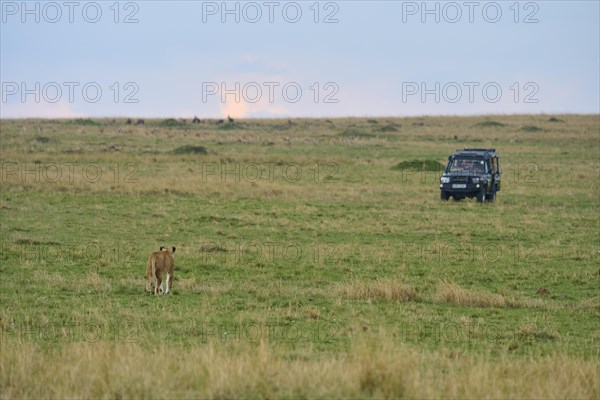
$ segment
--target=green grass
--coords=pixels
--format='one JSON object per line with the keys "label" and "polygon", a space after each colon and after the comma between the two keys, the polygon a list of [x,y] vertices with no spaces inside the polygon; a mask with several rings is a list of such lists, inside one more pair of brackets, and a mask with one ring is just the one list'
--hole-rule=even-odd
{"label": "green grass", "polygon": [[393,170],[407,171],[426,172],[440,172],[444,170],[445,166],[441,163],[437,161],[433,160],[413,160],[409,161],[403,161],[392,167]]}
{"label": "green grass", "polygon": [[[134,365],[150,364],[144,353],[151,349],[181,363],[173,373],[180,397],[463,397],[473,393],[490,397],[543,397],[554,383],[546,373],[555,362],[574,365],[583,381],[565,377],[557,397],[597,397],[600,393],[596,367],[600,347],[599,242],[599,116],[561,115],[559,124],[547,115],[481,117],[442,117],[312,120],[236,120],[234,129],[209,123],[191,125],[175,120],[146,120],[142,127],[104,120],[2,120],[0,125],[2,166],[0,202],[0,325],[1,335],[0,392],[3,397],[37,397],[45,385],[55,397],[171,397],[165,392],[152,393]],[[439,167],[455,149],[464,147],[495,147],[500,154],[504,180],[495,204],[439,201]],[[144,294],[146,257],[162,245],[177,246],[174,295],[160,298]],[[86,393],[40,371],[57,369],[72,377],[93,372],[103,381]],[[249,380],[228,378],[195,368],[194,356],[222,366],[239,363],[237,373],[248,372]],[[124,376],[141,379],[130,392],[119,390],[120,379],[97,369],[110,368],[113,353],[123,352]],[[410,369],[412,363],[429,366],[401,379],[393,371]],[[483,387],[493,374],[508,370],[486,394]],[[440,383],[430,393],[417,384],[430,378]],[[82,363],[64,366],[80,357],[100,360],[96,367]],[[280,373],[288,368],[299,374],[294,384]],[[538,376],[539,387],[521,378],[523,374]],[[480,369],[481,383],[466,378]],[[406,357],[406,364],[398,364],[389,354]],[[454,375],[467,386],[454,387]],[[336,382],[323,382],[319,374]]]}

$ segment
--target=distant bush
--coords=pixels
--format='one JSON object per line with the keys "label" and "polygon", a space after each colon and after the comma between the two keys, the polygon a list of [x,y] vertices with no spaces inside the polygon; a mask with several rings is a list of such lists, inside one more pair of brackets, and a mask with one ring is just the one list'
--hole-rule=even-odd
{"label": "distant bush", "polygon": [[382,132],[386,133],[389,132],[396,132],[400,129],[398,129],[400,126],[392,124],[388,124],[380,128],[379,131]]}
{"label": "distant bush", "polygon": [[443,170],[445,166],[437,161],[433,160],[414,160],[410,161],[405,161],[398,164],[392,167],[392,170],[396,170],[409,171],[407,170],[416,171],[439,171]]}
{"label": "distant bush", "polygon": [[175,154],[207,154],[208,152],[207,148],[203,146],[202,146],[185,145],[177,148],[172,152]]}
{"label": "distant bush", "polygon": [[536,132],[543,131],[543,129],[533,125],[525,125],[520,129],[521,131],[530,132]]}
{"label": "distant bush", "polygon": [[548,122],[556,123],[558,122],[563,123],[566,121],[553,117],[552,117],[548,119]]}
{"label": "distant bush", "polygon": [[159,125],[160,127],[169,128],[177,128],[185,126],[185,124],[184,123],[172,118],[162,120]]}
{"label": "distant bush", "polygon": [[78,125],[89,126],[100,126],[101,124],[88,118],[89,119],[80,119],[74,120],[71,122]]}
{"label": "distant bush", "polygon": [[486,121],[480,122],[475,125],[478,127],[502,127],[506,126],[506,124],[491,120]]}

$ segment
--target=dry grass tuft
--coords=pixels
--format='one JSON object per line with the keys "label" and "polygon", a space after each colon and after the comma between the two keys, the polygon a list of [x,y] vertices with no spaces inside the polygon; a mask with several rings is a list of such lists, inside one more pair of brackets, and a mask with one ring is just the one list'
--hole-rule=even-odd
{"label": "dry grass tuft", "polygon": [[441,282],[438,286],[436,296],[437,300],[446,303],[474,307],[494,307],[501,308],[505,307],[512,308],[547,308],[546,303],[539,299],[518,299],[506,297],[500,294],[488,293],[480,291],[474,291],[464,288],[457,284],[446,282]]}
{"label": "dry grass tuft", "polygon": [[506,301],[502,295],[489,293],[472,291],[464,288],[456,284],[445,282],[443,282],[438,285],[437,292],[437,300],[447,303],[467,306],[482,307],[506,307]]}
{"label": "dry grass tuft", "polygon": [[536,324],[532,323],[526,323],[518,328],[516,332],[516,337],[522,340],[557,340],[561,338],[560,333],[556,332],[558,331],[540,329]]}
{"label": "dry grass tuft", "polygon": [[381,299],[391,301],[410,301],[418,299],[418,295],[416,289],[412,286],[395,281],[386,279],[381,279],[374,282],[368,283],[358,282],[342,284],[339,289],[342,294],[343,295],[352,299],[370,300],[377,299]]}
{"label": "dry grass tuft", "polygon": [[78,343],[43,349],[32,343],[12,343],[0,352],[0,395],[3,399],[20,398],[315,398],[526,398],[599,398],[600,391],[595,360],[578,359],[559,354],[533,359],[466,355],[444,350],[437,352],[423,352],[382,338],[372,343],[355,343],[345,352],[329,358],[319,357],[309,351],[297,359],[265,344],[229,346],[215,342],[183,348],[168,346],[150,349],[139,344],[99,343]]}

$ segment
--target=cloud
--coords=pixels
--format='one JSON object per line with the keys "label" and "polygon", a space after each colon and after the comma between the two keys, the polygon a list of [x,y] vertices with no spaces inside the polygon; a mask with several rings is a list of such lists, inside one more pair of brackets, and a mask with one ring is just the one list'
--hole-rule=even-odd
{"label": "cloud", "polygon": [[[223,118],[230,116],[233,118],[242,118],[273,117],[282,116],[290,113],[280,103],[283,101],[276,96],[273,100],[268,93],[268,88],[264,87],[260,87],[258,83],[259,91],[251,95],[242,90],[240,84],[240,92],[238,97],[226,93],[223,97],[220,90],[223,88],[218,88],[218,98],[224,100],[226,103],[220,103],[220,113]],[[266,82],[275,82],[278,80],[272,77],[260,80],[255,77],[251,82],[265,81]],[[225,87],[232,88],[236,86],[233,83]],[[250,100],[244,96],[251,96]]]}
{"label": "cloud", "polygon": [[234,118],[243,118],[247,116],[247,103],[243,101],[237,102],[231,101],[226,103],[221,106],[221,114],[223,117],[230,116]]}
{"label": "cloud", "polygon": [[230,116],[233,118],[274,117],[286,115],[289,112],[284,108],[270,103],[266,100],[262,100],[256,103],[250,103],[243,100],[239,102],[231,101],[226,103],[221,106],[221,115],[223,118]]}

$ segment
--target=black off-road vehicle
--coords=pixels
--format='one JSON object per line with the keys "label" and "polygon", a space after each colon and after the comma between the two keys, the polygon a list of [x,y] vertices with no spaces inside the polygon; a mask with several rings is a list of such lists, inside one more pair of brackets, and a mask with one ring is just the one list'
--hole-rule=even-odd
{"label": "black off-road vehicle", "polygon": [[495,149],[488,149],[466,148],[463,150],[456,150],[448,159],[448,164],[443,174],[440,179],[440,195],[442,200],[447,201],[451,195],[456,200],[460,200],[466,197],[472,198],[476,197],[478,202],[494,201],[497,193],[501,187],[501,173],[499,161],[499,157]]}

